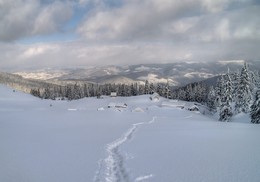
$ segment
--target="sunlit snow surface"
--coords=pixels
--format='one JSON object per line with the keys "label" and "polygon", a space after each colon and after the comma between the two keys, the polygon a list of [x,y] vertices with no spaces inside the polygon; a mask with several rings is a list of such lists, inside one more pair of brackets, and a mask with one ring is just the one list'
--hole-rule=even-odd
{"label": "sunlit snow surface", "polygon": [[[76,101],[59,101],[43,100],[0,86],[0,182],[85,182],[141,182],[210,182],[243,182],[247,181],[254,182],[260,182],[260,125],[249,124],[248,115],[239,115],[235,117],[232,123],[223,123],[197,112],[186,111],[191,103],[168,101],[162,98],[157,102],[149,100],[149,96],[143,96],[124,98],[111,98],[107,97],[103,99],[89,98]],[[117,103],[127,103],[127,108],[107,108],[110,102]]]}

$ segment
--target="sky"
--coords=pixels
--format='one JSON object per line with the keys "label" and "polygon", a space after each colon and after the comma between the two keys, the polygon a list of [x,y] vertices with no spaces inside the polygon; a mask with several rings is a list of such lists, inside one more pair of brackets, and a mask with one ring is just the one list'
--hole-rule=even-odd
{"label": "sky", "polygon": [[63,68],[114,65],[124,65],[154,63],[167,63],[187,61],[191,62],[208,61],[239,60],[260,60],[260,0],[131,0],[0,0],[0,70],[38,69],[45,68]]}

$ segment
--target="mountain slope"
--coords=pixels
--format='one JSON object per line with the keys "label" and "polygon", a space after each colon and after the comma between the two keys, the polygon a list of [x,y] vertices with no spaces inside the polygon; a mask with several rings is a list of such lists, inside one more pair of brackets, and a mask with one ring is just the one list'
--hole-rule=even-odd
{"label": "mountain slope", "polygon": [[[16,72],[16,74],[20,75],[26,78],[34,78],[51,81],[87,81],[97,83],[117,83],[121,80],[126,83],[132,82],[136,82],[148,80],[149,82],[158,83],[166,83],[168,80],[172,86],[181,86],[185,85],[189,83],[201,81],[221,74],[226,73],[229,68],[230,72],[234,72],[241,69],[241,68],[245,61],[237,60],[239,61],[230,61],[208,62],[199,62],[189,63],[185,62],[166,64],[154,64],[122,66],[113,66],[93,67],[87,68],[57,69],[53,69],[30,71]],[[251,70],[260,70],[260,61],[248,61],[249,66]]]}

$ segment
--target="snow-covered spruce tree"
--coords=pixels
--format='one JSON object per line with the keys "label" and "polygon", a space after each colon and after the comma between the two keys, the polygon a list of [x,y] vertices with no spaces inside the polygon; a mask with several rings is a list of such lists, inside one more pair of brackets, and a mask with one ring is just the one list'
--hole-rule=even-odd
{"label": "snow-covered spruce tree", "polygon": [[229,74],[226,74],[224,78],[223,80],[222,78],[223,84],[222,82],[223,88],[223,94],[221,98],[220,113],[219,113],[220,115],[219,120],[222,121],[230,121],[231,118],[233,114],[231,105],[232,101],[232,94],[233,90],[232,87],[232,83]]}
{"label": "snow-covered spruce tree", "polygon": [[30,91],[30,94],[37,97],[41,98],[41,96],[39,88],[38,89],[34,88],[33,87]]}
{"label": "snow-covered spruce tree", "polygon": [[51,99],[52,97],[52,95],[49,87],[48,87],[44,89],[43,94],[43,99]]}
{"label": "snow-covered spruce tree", "polygon": [[237,73],[236,71],[233,75],[233,89],[234,87],[233,92],[233,97],[234,99],[237,98],[238,93],[237,95],[237,93],[238,89],[237,89],[239,85],[240,79],[239,74],[239,70]]}
{"label": "snow-covered spruce tree", "polygon": [[254,101],[251,107],[250,114],[251,118],[251,122],[257,124],[259,124],[260,122],[260,90],[259,88],[256,92]]}
{"label": "snow-covered spruce tree", "polygon": [[255,93],[256,92],[259,87],[260,89],[260,84],[259,86],[260,82],[259,84],[259,78],[260,80],[258,72],[253,72],[253,71],[250,73],[251,77],[250,75],[251,81],[251,93]]}
{"label": "snow-covered spruce tree", "polygon": [[72,85],[67,85],[66,88],[66,94],[65,95],[68,100],[73,100],[74,99],[73,94],[73,90]]}
{"label": "snow-covered spruce tree", "polygon": [[89,97],[90,96],[89,89],[87,84],[84,84],[83,88],[84,96],[85,97]]}
{"label": "snow-covered spruce tree", "polygon": [[73,92],[72,93],[73,97],[72,95],[74,101],[74,98],[76,100],[84,97],[82,92],[81,89],[80,84],[79,86],[76,82],[76,85],[75,83],[72,90]]}
{"label": "snow-covered spruce tree", "polygon": [[211,111],[215,112],[217,108],[216,105],[216,98],[215,91],[212,85],[209,89],[209,92],[207,98],[207,105],[210,111]]}
{"label": "snow-covered spruce tree", "polygon": [[156,92],[161,96],[163,96],[163,88],[162,84],[158,83],[156,88]]}
{"label": "snow-covered spruce tree", "polygon": [[256,78],[256,87],[259,88],[260,88],[260,72],[256,72],[255,74]]}
{"label": "snow-covered spruce tree", "polygon": [[206,103],[207,95],[207,89],[206,85],[205,85],[201,83],[197,83],[199,84],[195,84],[194,87],[195,101],[201,103]]}
{"label": "snow-covered spruce tree", "polygon": [[188,101],[194,101],[195,100],[195,96],[193,91],[192,84],[187,85],[187,88],[185,90],[185,100]]}
{"label": "snow-covered spruce tree", "polygon": [[165,86],[164,85],[163,93],[163,97],[167,98],[168,99],[169,99],[171,94],[169,85],[169,81],[167,79],[167,82]]}
{"label": "snow-covered spruce tree", "polygon": [[215,96],[216,100],[215,101],[217,107],[219,107],[221,104],[221,100],[223,93],[222,94],[223,90],[223,87],[224,79],[222,75],[220,79],[217,79],[217,81],[215,89]]}
{"label": "snow-covered spruce tree", "polygon": [[144,94],[149,94],[149,83],[147,79],[145,82]]}
{"label": "snow-covered spruce tree", "polygon": [[138,95],[137,83],[136,85],[136,83],[134,84],[132,83],[130,87],[130,90],[131,96],[135,96]]}
{"label": "snow-covered spruce tree", "polygon": [[235,112],[238,113],[242,112],[247,113],[249,112],[251,100],[252,99],[252,95],[250,87],[251,87],[250,79],[248,69],[246,63],[245,64],[241,71],[239,83],[237,87],[234,89],[238,89],[235,91],[237,95],[236,94],[235,103]]}
{"label": "snow-covered spruce tree", "polygon": [[149,87],[149,94],[153,94],[155,91],[154,84],[152,82]]}

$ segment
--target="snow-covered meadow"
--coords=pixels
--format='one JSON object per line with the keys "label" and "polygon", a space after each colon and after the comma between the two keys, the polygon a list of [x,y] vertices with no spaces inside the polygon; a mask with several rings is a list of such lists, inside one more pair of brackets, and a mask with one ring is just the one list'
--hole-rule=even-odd
{"label": "snow-covered meadow", "polygon": [[[4,86],[0,86],[0,182],[7,182],[92,182],[147,182],[200,182],[204,181],[219,182],[243,182],[247,181],[254,182],[260,182],[260,125],[251,124],[247,115],[239,115],[233,118],[232,122],[219,122],[212,116],[204,115],[197,111],[187,111],[192,103],[168,100],[162,98],[158,101],[151,101],[148,96],[105,98],[101,99],[89,98],[73,101],[62,101],[42,100],[27,94],[18,92]],[[117,107],[107,108],[112,105]],[[121,106],[127,104],[126,108]]]}

